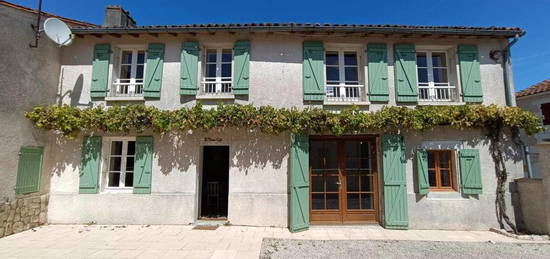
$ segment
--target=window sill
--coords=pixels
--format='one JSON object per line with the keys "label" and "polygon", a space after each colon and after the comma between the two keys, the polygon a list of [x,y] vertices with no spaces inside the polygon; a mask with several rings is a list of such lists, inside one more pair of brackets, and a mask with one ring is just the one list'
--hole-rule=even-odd
{"label": "window sill", "polygon": [[132,97],[105,97],[105,101],[145,101],[145,98],[142,96],[136,96]]}
{"label": "window sill", "polygon": [[427,195],[426,198],[429,200],[469,200],[466,198],[464,198],[460,192],[452,190],[448,191],[438,191],[430,190]]}
{"label": "window sill", "polygon": [[344,101],[340,102],[328,101],[324,101],[323,104],[325,106],[350,106],[354,105],[361,106],[366,106],[370,105],[370,103],[365,101],[354,101],[346,102]]}
{"label": "window sill", "polygon": [[428,106],[457,106],[467,104],[463,102],[453,101],[418,101],[418,105],[421,106],[423,105]]}
{"label": "window sill", "polygon": [[235,99],[235,96],[236,95],[228,93],[230,94],[200,94],[196,96],[196,99],[199,100],[226,100]]}
{"label": "window sill", "polygon": [[119,193],[123,193],[132,194],[133,192],[133,188],[131,187],[129,188],[105,188],[102,192],[102,193],[107,194]]}

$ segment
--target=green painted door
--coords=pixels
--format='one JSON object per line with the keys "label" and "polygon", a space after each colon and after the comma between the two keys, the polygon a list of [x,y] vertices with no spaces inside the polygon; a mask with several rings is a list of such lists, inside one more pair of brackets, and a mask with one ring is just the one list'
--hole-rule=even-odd
{"label": "green painted door", "polygon": [[290,178],[290,220],[289,224],[291,232],[295,232],[309,229],[309,137],[306,135],[291,134],[291,138],[290,169],[291,167]]}
{"label": "green painted door", "polygon": [[398,135],[385,135],[382,137],[383,159],[383,171],[384,207],[384,227],[390,229],[408,229],[408,212],[407,195],[406,182],[405,165],[406,161],[404,145],[402,136]]}

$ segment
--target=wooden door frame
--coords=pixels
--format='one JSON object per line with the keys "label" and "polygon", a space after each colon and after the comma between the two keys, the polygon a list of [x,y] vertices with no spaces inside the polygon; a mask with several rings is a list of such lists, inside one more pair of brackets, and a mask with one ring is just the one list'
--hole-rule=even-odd
{"label": "wooden door frame", "polygon": [[[339,208],[341,221],[311,221],[313,211],[311,206],[312,188],[309,191],[309,204],[310,224],[366,224],[373,223],[380,224],[382,221],[381,217],[382,199],[381,186],[381,175],[379,167],[379,155],[380,140],[378,135],[364,134],[360,135],[346,135],[342,136],[326,135],[310,135],[309,141],[322,140],[333,140],[338,142],[338,170],[340,183],[339,198]],[[345,147],[339,144],[346,140],[359,140],[368,141],[374,146],[371,150],[371,159],[373,175],[373,184],[372,182],[373,192],[374,220],[348,221],[344,221],[344,215],[351,214],[359,214],[366,211],[347,212],[347,207],[346,200],[348,200],[341,195],[347,195],[346,186],[346,178],[343,171],[345,167],[345,150],[341,150]],[[311,180],[311,165],[308,170],[309,172],[309,177]],[[334,214],[334,212],[332,211],[327,214]]]}

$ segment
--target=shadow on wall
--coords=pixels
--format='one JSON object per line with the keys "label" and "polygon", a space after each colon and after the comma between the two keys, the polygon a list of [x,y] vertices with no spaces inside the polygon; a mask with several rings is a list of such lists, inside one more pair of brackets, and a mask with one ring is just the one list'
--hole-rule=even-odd
{"label": "shadow on wall", "polygon": [[83,88],[83,74],[80,74],[75,82],[74,86],[73,86],[72,90],[68,90],[63,93],[63,89],[60,89],[60,91],[58,101],[58,105],[62,105],[64,102],[65,104],[64,100],[67,96],[69,99],[70,106],[84,106],[91,107],[93,106],[92,102],[84,103],[79,103]]}
{"label": "shadow on wall", "polygon": [[52,149],[55,159],[53,165],[52,173],[59,176],[66,170],[70,168],[70,172],[71,171],[79,173],[79,168],[81,160],[81,151],[82,139],[80,138],[73,140],[68,140],[60,135],[55,135],[55,145]]}
{"label": "shadow on wall", "polygon": [[234,156],[232,159],[232,166],[237,168],[246,175],[248,174],[250,169],[263,169],[269,166],[274,169],[280,169],[282,165],[282,162],[289,153],[289,144],[284,139],[284,134],[273,136],[269,136],[260,133],[248,131],[249,141],[247,142],[239,142],[231,147],[234,149]]}
{"label": "shadow on wall", "polygon": [[[228,129],[220,131],[224,139],[231,139],[231,141],[220,143],[220,145],[230,144],[231,154],[231,166],[237,168],[246,174],[251,170],[259,169],[259,171],[267,167],[275,169],[281,168],[283,160],[289,152],[289,144],[286,143],[284,134],[273,136],[241,129]],[[202,140],[211,133],[216,135],[216,129],[209,132],[177,133],[172,133],[159,136],[153,148],[156,157],[162,174],[167,175],[173,172],[187,172],[191,166],[196,166],[198,171],[200,167],[200,156],[202,148],[205,143]]]}

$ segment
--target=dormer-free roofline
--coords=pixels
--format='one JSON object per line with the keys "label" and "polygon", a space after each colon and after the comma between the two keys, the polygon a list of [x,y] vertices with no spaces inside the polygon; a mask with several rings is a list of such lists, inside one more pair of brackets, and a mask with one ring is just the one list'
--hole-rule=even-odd
{"label": "dormer-free roofline", "polygon": [[148,26],[125,27],[73,28],[73,33],[80,36],[91,34],[97,35],[106,34],[133,34],[131,35],[162,33],[203,33],[226,32],[234,33],[239,32],[260,32],[271,33],[275,32],[308,33],[312,34],[321,33],[338,33],[361,34],[386,34],[419,35],[424,36],[439,35],[444,36],[448,35],[465,36],[482,36],[502,38],[508,38],[517,36],[522,36],[526,33],[523,29],[516,27],[479,27],[457,26],[428,26],[406,25],[373,25],[353,24],[287,23],[249,23],[245,24],[200,24],[178,25]]}

